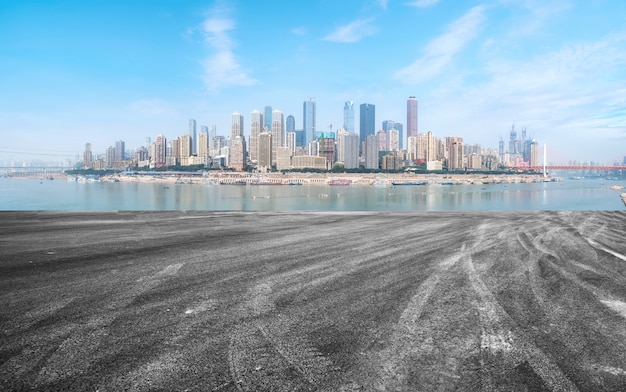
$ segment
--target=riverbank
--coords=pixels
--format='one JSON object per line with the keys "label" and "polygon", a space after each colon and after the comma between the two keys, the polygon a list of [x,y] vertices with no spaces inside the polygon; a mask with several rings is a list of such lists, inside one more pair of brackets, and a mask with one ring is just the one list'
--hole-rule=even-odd
{"label": "riverbank", "polygon": [[459,174],[455,173],[445,174],[437,174],[395,173],[391,174],[369,173],[281,173],[256,174],[231,172],[209,172],[202,175],[195,173],[186,174],[165,172],[145,174],[138,173],[128,174],[122,173],[101,177],[98,181],[110,181],[171,184],[180,183],[214,185],[228,185],[232,184],[243,185],[301,185],[344,186],[355,185],[376,186],[440,184],[447,185],[476,184],[501,184],[530,183],[550,181],[557,181],[557,178],[545,177],[541,174]]}

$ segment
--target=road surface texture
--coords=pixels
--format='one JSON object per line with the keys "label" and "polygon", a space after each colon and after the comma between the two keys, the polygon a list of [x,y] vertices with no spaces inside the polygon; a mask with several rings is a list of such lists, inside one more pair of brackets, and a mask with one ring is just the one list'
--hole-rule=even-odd
{"label": "road surface texture", "polygon": [[0,390],[149,391],[426,391],[446,390],[483,391],[626,391],[626,212],[366,212],[254,213],[222,212],[0,212]]}

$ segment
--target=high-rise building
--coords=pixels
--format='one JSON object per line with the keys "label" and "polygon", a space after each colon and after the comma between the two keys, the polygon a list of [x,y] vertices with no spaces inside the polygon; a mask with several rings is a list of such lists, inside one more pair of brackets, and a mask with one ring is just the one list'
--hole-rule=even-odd
{"label": "high-rise building", "polygon": [[117,161],[121,161],[125,160],[125,142],[121,140],[117,140],[115,143],[115,155],[114,160]]}
{"label": "high-rise building", "polygon": [[364,153],[365,157],[365,169],[379,169],[379,159],[378,140],[376,135],[367,135],[365,139],[365,149]]}
{"label": "high-rise building", "polygon": [[257,167],[261,170],[267,170],[271,169],[272,161],[272,134],[268,132],[261,132],[258,137],[258,163]]}
{"label": "high-rise building", "polygon": [[113,165],[114,160],[115,162],[115,149],[113,146],[109,146],[106,150],[105,160],[107,169],[108,168],[111,168]]}
{"label": "high-rise building", "polygon": [[366,103],[360,104],[360,142],[361,144],[365,141],[367,136],[371,135],[375,135],[375,105]]}
{"label": "high-rise building", "polygon": [[316,104],[315,99],[311,97],[308,101],[304,101],[303,106],[303,128],[305,132],[305,138],[310,137],[313,141],[316,137]]}
{"label": "high-rise building", "polygon": [[155,149],[153,159],[156,167],[162,167],[166,165],[166,156],[167,140],[164,135],[161,134],[156,137],[155,143]]}
{"label": "high-rise building", "polygon": [[336,159],[335,148],[335,132],[318,132],[317,137],[319,150],[318,155],[326,158],[327,165],[327,169],[331,169]]}
{"label": "high-rise building", "polygon": [[191,138],[192,147],[191,148],[191,155],[197,155],[197,137],[196,124],[196,120],[194,119],[190,119],[189,122],[189,133],[188,133]]}
{"label": "high-rise building", "polygon": [[340,129],[337,133],[337,160],[344,163],[344,169],[353,169],[359,167],[359,136],[353,132],[349,132],[344,129]]}
{"label": "high-rise building", "polygon": [[232,113],[231,132],[231,144],[229,152],[229,167],[233,168],[236,170],[242,170],[246,165],[246,145],[243,133],[244,127],[244,116],[237,112]]}
{"label": "high-rise building", "polygon": [[93,167],[93,161],[94,161],[91,147],[91,143],[86,143],[85,145],[85,149],[83,153],[83,166],[86,170]]}
{"label": "high-rise building", "polygon": [[258,161],[258,140],[259,136],[263,131],[264,117],[262,113],[254,109],[251,114],[251,126],[249,142],[249,153],[251,161]]}
{"label": "high-rise building", "polygon": [[462,137],[446,137],[446,141],[448,153],[448,170],[460,170],[464,169],[463,139]]}
{"label": "high-rise building", "polygon": [[272,110],[272,126],[271,130],[272,136],[272,149],[274,153],[272,156],[273,161],[272,164],[276,164],[276,153],[278,149],[284,146],[284,133],[285,131],[284,116],[283,112],[279,110]]}
{"label": "high-rise building", "polygon": [[[179,153],[178,155],[181,161],[187,161],[192,154],[192,138],[189,134],[185,134],[179,137],[179,144],[178,149]],[[174,147],[173,145],[173,149],[175,149]]]}
{"label": "high-rise building", "polygon": [[267,129],[267,130],[271,130],[272,126],[272,106],[268,106],[270,105],[264,107],[264,122],[263,127]]}
{"label": "high-rise building", "polygon": [[409,136],[407,139],[407,152],[408,160],[415,162],[419,161],[418,160],[418,147],[419,143],[418,140],[419,136]]}
{"label": "high-rise building", "polygon": [[246,162],[245,157],[246,151],[245,140],[243,136],[238,135],[231,139],[231,144],[229,154],[229,167],[235,170],[240,171],[244,170],[246,166]]}
{"label": "high-rise building", "polygon": [[306,141],[305,134],[304,130],[300,129],[299,129],[295,131],[296,143],[296,147],[305,147],[306,145]]}
{"label": "high-rise building", "polygon": [[209,149],[208,131],[208,127],[202,127],[200,132],[198,136],[198,149],[197,156],[203,158],[205,164],[207,163],[206,159],[210,156]]}
{"label": "high-rise building", "polygon": [[399,132],[397,129],[393,128],[394,129],[390,129],[387,133],[388,145],[388,151],[393,151],[395,152],[400,151],[399,136]]}
{"label": "high-rise building", "polygon": [[344,105],[343,116],[343,128],[348,132],[355,133],[355,124],[354,101],[346,101]]}
{"label": "high-rise building", "polygon": [[288,115],[286,119],[286,132],[295,132],[295,117],[292,115]]}
{"label": "high-rise building", "polygon": [[418,136],[418,102],[415,96],[410,96],[407,101],[407,123],[406,121],[407,129],[407,137],[414,136]]}
{"label": "high-rise building", "polygon": [[245,137],[244,136],[244,119],[243,115],[237,112],[232,113],[231,130],[231,141],[237,136]]}
{"label": "high-rise building", "polygon": [[289,150],[291,153],[295,152],[296,148],[296,132],[292,131],[288,131],[287,133],[286,131],[286,139],[285,148]]}
{"label": "high-rise building", "polygon": [[377,135],[378,141],[378,145],[379,151],[388,151],[388,136],[386,131],[384,130],[379,130],[376,135]]}

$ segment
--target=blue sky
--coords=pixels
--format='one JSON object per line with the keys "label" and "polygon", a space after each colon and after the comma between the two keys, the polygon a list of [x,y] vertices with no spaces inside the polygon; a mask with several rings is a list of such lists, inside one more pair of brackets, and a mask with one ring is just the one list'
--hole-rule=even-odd
{"label": "blue sky", "polygon": [[75,157],[88,141],[99,154],[119,139],[125,140],[127,148],[134,148],[161,133],[170,138],[185,134],[189,118],[195,118],[199,125],[216,124],[218,134],[229,135],[231,112],[242,112],[249,127],[251,111],[269,105],[295,117],[298,129],[302,123],[302,102],[312,96],[317,100],[317,130],[341,127],[345,100],[376,104],[376,127],[385,119],[406,123],[406,98],[416,96],[419,101],[419,132],[431,131],[437,136],[463,136],[466,143],[496,147],[500,137],[507,139],[512,123],[548,146],[549,161],[590,160],[611,163],[626,156],[626,2],[611,0],[430,0],[216,1],[119,1],[96,2],[58,1],[0,1],[0,160]]}

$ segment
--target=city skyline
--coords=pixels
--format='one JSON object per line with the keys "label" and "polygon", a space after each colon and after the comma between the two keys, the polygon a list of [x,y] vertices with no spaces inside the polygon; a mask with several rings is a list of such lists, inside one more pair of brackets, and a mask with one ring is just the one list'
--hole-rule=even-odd
{"label": "city skyline", "polygon": [[[407,97],[415,96],[419,103],[419,133],[433,132],[438,135],[463,135],[468,142],[495,147],[514,123],[547,144],[555,161],[584,160],[607,162],[624,158],[626,142],[626,54],[625,3],[598,0],[591,5],[559,0],[547,4],[537,1],[407,1],[314,2],[308,7],[287,3],[275,7],[237,2],[187,2],[183,5],[160,2],[113,2],[97,5],[71,1],[60,4],[41,2],[2,4],[0,12],[0,83],[5,93],[0,96],[0,127],[4,141],[0,151],[0,161],[38,159],[75,158],[89,141],[99,153],[116,140],[125,140],[127,150],[143,145],[146,137],[185,134],[189,119],[196,119],[198,126],[215,124],[218,135],[230,135],[230,114],[238,111],[246,117],[244,135],[250,134],[249,113],[269,106],[302,123],[302,104],[315,96],[316,132],[342,128],[345,101],[376,105],[376,132],[385,119],[405,124],[405,141],[410,132],[406,120]],[[284,20],[282,24],[257,24],[253,21],[271,14]],[[273,52],[263,43],[280,42]]]}

